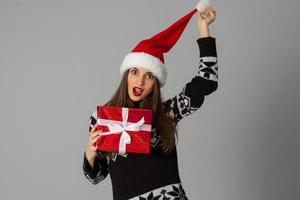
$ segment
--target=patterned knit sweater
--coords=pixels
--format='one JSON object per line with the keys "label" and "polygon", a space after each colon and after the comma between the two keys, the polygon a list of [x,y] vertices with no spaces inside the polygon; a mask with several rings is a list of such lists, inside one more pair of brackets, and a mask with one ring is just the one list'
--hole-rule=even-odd
{"label": "patterned knit sweater", "polygon": [[[134,154],[123,155],[115,153],[112,159],[98,151],[93,168],[89,165],[84,153],[83,166],[83,172],[86,178],[93,184],[97,184],[109,175],[111,179],[114,200],[137,199],[141,200],[143,199],[147,200],[152,199],[160,200],[169,199],[188,199],[182,186],[178,170],[177,154],[176,147],[168,154],[163,153],[160,149],[159,145],[160,141],[160,135],[153,127],[151,141],[151,151],[150,155]],[[210,94],[216,90],[218,86],[218,75],[217,56],[215,38],[211,37],[197,39],[200,53],[200,58],[199,69],[196,75],[190,82],[186,84],[181,92],[174,97],[163,102],[164,110],[168,115],[172,117],[177,125],[180,120],[194,112],[202,106],[205,96]],[[90,131],[97,121],[97,111],[95,111],[90,118]]]}

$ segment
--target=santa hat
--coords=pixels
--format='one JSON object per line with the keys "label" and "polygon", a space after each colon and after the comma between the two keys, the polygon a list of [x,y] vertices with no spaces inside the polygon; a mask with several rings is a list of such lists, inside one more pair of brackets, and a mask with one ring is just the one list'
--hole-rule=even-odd
{"label": "santa hat", "polygon": [[166,29],[150,38],[140,41],[136,46],[130,53],[126,55],[120,68],[121,75],[128,69],[135,66],[142,67],[152,72],[158,79],[161,87],[163,87],[165,84],[167,76],[167,72],[166,67],[164,63],[164,58],[163,54],[169,51],[176,43],[182,34],[186,26],[190,20],[193,15],[198,11],[209,6],[209,0],[200,0],[196,6],[196,8],[183,17]]}

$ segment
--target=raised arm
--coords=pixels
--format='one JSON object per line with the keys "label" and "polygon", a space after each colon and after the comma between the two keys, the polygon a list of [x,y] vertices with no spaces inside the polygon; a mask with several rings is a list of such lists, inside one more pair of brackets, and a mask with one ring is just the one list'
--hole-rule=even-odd
{"label": "raised arm", "polygon": [[198,15],[197,26],[199,37],[200,37],[197,41],[199,48],[200,54],[200,58],[199,69],[196,75],[190,82],[185,85],[183,89],[179,94],[172,98],[164,102],[164,109],[174,120],[177,123],[183,118],[189,115],[195,111],[200,108],[204,101],[204,97],[210,94],[216,90],[218,86],[218,76],[217,55],[215,38],[211,37],[209,33],[208,25],[214,21],[216,13],[212,8],[197,13]]}

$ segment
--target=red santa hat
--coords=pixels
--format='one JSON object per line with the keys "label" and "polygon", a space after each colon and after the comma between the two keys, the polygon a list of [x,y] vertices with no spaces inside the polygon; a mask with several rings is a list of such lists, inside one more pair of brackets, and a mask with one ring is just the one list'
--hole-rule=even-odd
{"label": "red santa hat", "polygon": [[165,84],[167,76],[167,71],[166,67],[164,63],[164,58],[163,54],[169,51],[176,43],[182,34],[185,28],[192,17],[196,12],[200,10],[209,6],[209,0],[202,0],[197,3],[195,10],[194,9],[176,22],[166,29],[150,38],[140,41],[136,46],[130,53],[126,55],[121,65],[120,69],[121,75],[128,69],[135,66],[144,68],[152,72],[158,79],[161,87],[163,87]]}

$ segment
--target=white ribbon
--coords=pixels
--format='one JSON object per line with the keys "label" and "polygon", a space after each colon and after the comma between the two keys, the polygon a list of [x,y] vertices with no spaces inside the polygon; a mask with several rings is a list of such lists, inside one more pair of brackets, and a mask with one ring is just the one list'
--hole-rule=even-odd
{"label": "white ribbon", "polygon": [[[101,132],[100,135],[106,135],[117,134],[121,134],[119,145],[119,153],[121,154],[125,154],[126,148],[126,144],[130,144],[131,142],[131,138],[129,134],[125,131],[139,131],[141,130],[141,127],[144,123],[144,117],[141,118],[138,122],[134,123],[129,123],[127,122],[128,118],[128,108],[122,108],[122,123],[111,120],[98,119],[98,124],[108,126],[109,130],[110,131],[105,132]],[[142,128],[143,129],[150,129],[148,128]]]}

